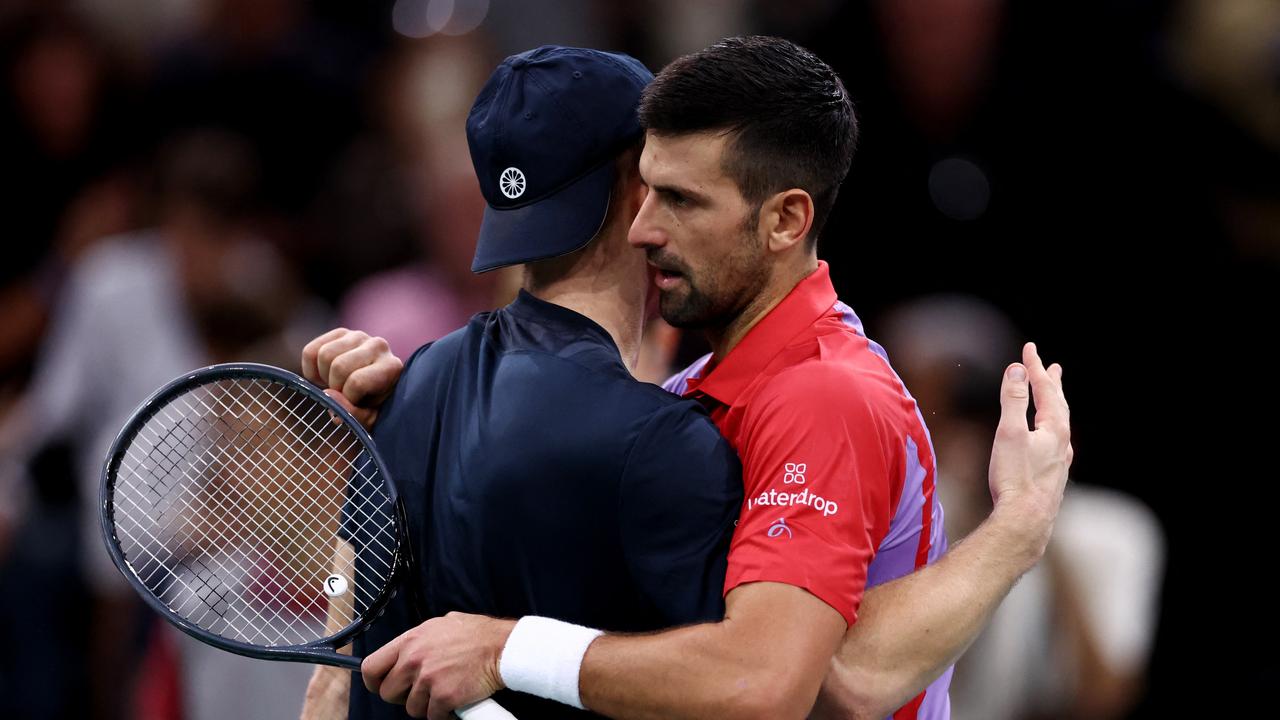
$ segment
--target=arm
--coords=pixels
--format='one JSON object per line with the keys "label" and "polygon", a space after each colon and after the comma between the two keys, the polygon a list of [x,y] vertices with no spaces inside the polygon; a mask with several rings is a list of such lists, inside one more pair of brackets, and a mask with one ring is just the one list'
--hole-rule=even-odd
{"label": "arm", "polygon": [[991,518],[939,561],[905,577],[869,590],[861,606],[860,621],[850,630],[829,668],[813,717],[822,720],[842,718],[884,718],[909,701],[951,665],[955,663],[980,632],[1021,573],[1023,562],[1007,551],[1018,542],[999,521]]}
{"label": "arm", "polygon": [[[817,709],[825,717],[883,717],[921,691],[964,652],[1016,580],[1042,556],[1060,499],[1072,453],[1069,441],[1069,412],[1062,391],[1060,366],[1045,370],[1032,345],[1024,351],[1025,366],[1010,366],[1028,371],[1037,402],[1036,430],[1027,430],[1025,419],[1029,392],[1027,381],[1006,375],[1002,395],[1002,420],[992,456],[991,484],[997,507],[988,520],[939,562],[912,575],[869,591],[862,607],[862,620],[851,628],[825,680]],[[461,702],[479,699],[500,687],[497,660],[514,623],[453,613],[409,632],[429,635],[433,641],[468,643],[477,647],[471,656],[482,671],[464,670],[454,682],[439,674],[440,686]],[[583,681],[582,697],[594,697]],[[484,676],[484,683],[473,683],[476,676]]]}
{"label": "arm", "polygon": [[582,662],[579,703],[599,713],[617,718],[802,717],[813,703],[823,671],[845,628],[845,619],[822,600],[802,588],[776,582],[750,582],[734,588],[723,601],[725,554],[741,505],[743,487],[739,459],[704,414],[688,411],[656,415],[634,447],[621,485],[620,532],[632,576],[672,626],[695,620],[721,620],[660,633],[634,636],[605,635],[591,643]]}
{"label": "arm", "polygon": [[[402,369],[402,362],[391,353],[385,340],[339,327],[315,338],[303,348],[301,360],[302,373],[308,380],[326,389],[326,393],[340,403],[367,428],[373,425],[380,405],[391,392]],[[350,671],[328,666],[317,666],[308,685],[301,714],[302,720],[339,720],[347,717],[351,678]],[[330,599],[325,628],[327,634],[334,634],[351,622],[354,592],[350,591],[344,595]],[[335,572],[355,566],[355,551],[350,543],[340,537],[335,544],[333,567]],[[338,651],[350,655],[349,644]]]}
{"label": "arm", "polygon": [[[1060,365],[1045,369],[1033,345],[1024,348],[1024,366],[1015,364],[1006,371],[1001,392],[1002,414],[992,454],[989,480],[996,507],[986,521],[938,562],[908,576],[869,591],[862,606],[860,621],[851,629],[833,662],[814,715],[821,718],[885,717],[921,691],[961,656],[985,625],[1013,584],[1043,556],[1060,503],[1073,453],[1069,441],[1069,410],[1062,390]],[[1025,421],[1030,391],[1034,393],[1036,407],[1035,430],[1029,430]]]}
{"label": "arm", "polygon": [[[742,586],[729,593],[725,620],[646,635],[604,635],[589,644],[579,672],[576,661],[571,674],[580,677],[581,700],[556,698],[620,720],[665,719],[804,718],[812,705],[824,673],[845,629],[844,618],[823,601],[796,586],[762,582]],[[366,658],[361,670],[367,688],[388,702],[405,704],[409,716],[445,720],[453,708],[484,698],[501,689],[511,674],[504,653],[516,622],[455,612],[426,622],[400,636]],[[553,653],[526,653],[525,665],[551,661]]]}
{"label": "arm", "polygon": [[[750,421],[752,437],[743,454],[745,494],[752,500],[742,507],[729,558],[727,612],[721,622],[682,628],[652,635],[597,637],[597,632],[542,618],[524,618],[518,623],[456,613],[424,623],[366,659],[363,671],[366,686],[391,702],[407,700],[412,715],[414,696],[428,695],[427,718],[441,718],[450,707],[482,697],[501,685],[620,718],[800,718],[810,711],[833,653],[855,613],[873,547],[869,524],[888,511],[888,476],[880,441],[873,435],[851,442],[848,428],[868,426],[875,408],[857,401],[858,389],[832,381],[847,379],[842,370],[810,369],[776,381]],[[801,490],[786,474],[786,466],[808,462],[810,470]],[[648,523],[651,534],[669,532],[661,522],[678,523],[681,515],[665,512]],[[655,496],[687,497],[689,481],[684,488],[657,492]],[[631,513],[645,514],[623,503],[624,529]],[[851,403],[829,402],[833,389]]]}
{"label": "arm", "polygon": [[647,636],[603,636],[591,644],[582,662],[580,686],[583,704],[594,711],[615,718],[802,718],[809,712],[829,659],[846,627],[842,616],[821,600],[799,588],[785,584],[761,582],[738,587],[728,595],[725,619],[718,623],[698,625]]}
{"label": "arm", "polygon": [[[300,720],[342,720],[347,717],[351,677],[350,670],[317,664],[307,687]],[[354,586],[348,592],[340,596],[330,598],[325,626],[326,635],[332,635],[348,625],[351,621],[353,610]],[[334,559],[332,564],[333,572],[343,572],[355,564],[355,551],[351,544],[340,537],[335,543]],[[349,644],[337,651],[344,654],[350,654],[351,648]]]}
{"label": "arm", "polygon": [[744,502],[733,538],[725,581],[727,609],[723,622],[643,637],[602,637],[589,645],[580,667],[579,688],[585,707],[619,718],[804,718],[812,707],[838,641],[855,621],[877,535],[889,524],[890,456],[878,427],[882,408],[846,368],[812,364],[779,373],[752,399],[742,422],[740,451],[743,467]]}

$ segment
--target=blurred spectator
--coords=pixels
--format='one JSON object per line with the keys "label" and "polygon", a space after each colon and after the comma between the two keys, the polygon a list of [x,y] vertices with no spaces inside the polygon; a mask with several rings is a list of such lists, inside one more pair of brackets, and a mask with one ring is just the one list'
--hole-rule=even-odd
{"label": "blurred spectator", "polygon": [[[460,37],[437,37],[398,45],[378,77],[375,107],[376,125],[385,130],[382,142],[368,137],[349,149],[336,177],[343,183],[333,188],[319,208],[318,234],[343,265],[366,275],[341,299],[338,322],[387,338],[395,352],[405,358],[420,345],[461,327],[474,312],[494,307],[497,273],[476,276],[469,271],[484,207],[466,143],[465,122],[472,103],[491,68],[492,60],[481,36],[475,33]],[[402,253],[407,261],[368,275],[369,263],[388,259]]]}
{"label": "blurred spectator", "polygon": [[306,285],[332,303],[344,289],[328,271],[328,262],[298,221],[314,202],[339,153],[360,130],[360,92],[381,40],[366,32],[328,22],[301,0],[206,0],[198,21],[189,34],[172,38],[156,51],[142,121],[160,137],[191,127],[214,126],[232,129],[250,142],[261,163],[260,200],[274,211],[272,221],[260,229],[301,267]]}
{"label": "blurred spectator", "polygon": [[1280,4],[1269,0],[1182,0],[1173,18],[1169,46],[1175,71],[1192,93],[1207,100],[1246,140],[1232,141],[1229,152],[1216,152],[1214,173],[1220,186],[1216,199],[1237,249],[1245,261],[1261,260],[1275,265],[1280,259],[1280,122]]}
{"label": "blurred spectator", "polygon": [[1224,107],[1234,119],[1275,151],[1280,151],[1280,34],[1280,6],[1268,0],[1182,0],[1173,22],[1171,41],[1174,65],[1185,78],[1188,85]]}
{"label": "blurred spectator", "polygon": [[154,51],[177,38],[187,35],[203,20],[209,11],[210,0],[64,0],[66,5],[72,8],[91,25],[99,36],[121,55],[125,63],[135,72],[146,72]]}
{"label": "blurred spectator", "polygon": [[0,315],[6,319],[0,327],[0,395],[25,376],[53,299],[67,267],[87,244],[101,236],[124,231],[134,225],[134,190],[122,164],[131,157],[134,134],[125,123],[124,95],[112,57],[80,21],[54,3],[17,2],[0,11],[0,153],[0,197],[5,199],[6,260],[0,272]]}
{"label": "blurred spectator", "polygon": [[[1076,422],[1076,474],[1138,494],[1158,512],[1173,558],[1152,675],[1154,695],[1133,712],[1147,718],[1188,711],[1187,688],[1224,686],[1244,705],[1277,669],[1274,657],[1257,662],[1234,646],[1270,611],[1267,593],[1242,591],[1231,602],[1242,628],[1223,628],[1209,668],[1182,655],[1185,627],[1203,618],[1203,568],[1225,577],[1252,577],[1255,554],[1220,551],[1202,560],[1204,519],[1232,513],[1209,505],[1236,493],[1207,492],[1183,478],[1258,478],[1256,454],[1231,448],[1266,448],[1272,423],[1252,420],[1276,393],[1271,375],[1242,360],[1272,323],[1280,248],[1279,17],[1275,0],[1088,0],[1064,5],[993,0],[304,0],[0,0],[0,195],[5,207],[6,260],[0,280],[0,470],[0,588],[0,628],[11,650],[0,654],[0,718],[79,717],[92,714],[79,690],[94,685],[98,718],[117,710],[107,692],[132,664],[86,673],[83,639],[95,625],[163,669],[165,639],[174,640],[184,673],[205,672],[184,638],[133,632],[120,610],[84,611],[85,580],[72,570],[98,543],[80,508],[113,428],[142,396],[180,370],[220,358],[274,357],[249,347],[287,332],[302,302],[281,277],[296,274],[354,325],[379,328],[404,353],[494,303],[504,278],[474,277],[467,270],[480,206],[460,124],[477,86],[501,56],[550,41],[624,50],[654,66],[723,35],[752,31],[784,35],[813,49],[842,73],[863,121],[862,145],[819,250],[839,271],[836,287],[874,327],[895,304],[924,292],[963,292],[992,301],[1065,363]],[[1126,571],[1160,544],[1145,511],[1122,496],[1074,485],[1045,568],[1025,579],[956,681],[957,699],[973,712],[1063,712],[1059,699],[1075,691],[1082,715],[1119,712],[1145,664],[1151,621],[1137,602],[1133,621],[1108,630],[1107,593],[1078,593],[1080,572],[1096,573],[1099,586],[1124,588],[1099,569],[1079,570],[1070,558],[1093,558],[1084,540],[1106,542],[1115,559],[1102,570],[1125,571],[1148,593],[1155,560]],[[992,388],[981,388],[1015,352],[1004,318],[960,302],[957,335],[938,325],[926,346],[960,353],[960,364],[925,353],[909,379],[935,430],[954,538],[982,516]],[[166,192],[164,218],[145,223],[143,151],[182,130],[211,125],[228,128],[250,144],[263,169],[249,220],[217,222]],[[671,358],[695,359],[706,348],[659,325],[646,334],[645,373],[659,380]],[[173,717],[183,685],[152,683],[138,711],[147,720]],[[186,698],[188,710],[255,696],[217,681],[184,687],[223,698]],[[1231,526],[1234,547],[1266,547],[1268,525],[1244,521]],[[56,300],[57,314],[27,403],[16,407]],[[99,567],[88,581],[99,598],[111,598],[111,569]],[[1270,485],[1247,489],[1258,508],[1273,505]],[[214,653],[249,676],[272,669]],[[232,279],[216,267],[247,262],[257,272]],[[1057,652],[1047,676],[1031,646]],[[255,284],[283,291],[265,310]],[[1073,539],[1071,527],[1120,526]],[[1135,530],[1131,557],[1112,545]],[[897,350],[894,361],[907,364],[916,350]],[[976,686],[990,705],[968,703]],[[224,715],[254,717],[229,704]]]}
{"label": "blurred spectator", "polygon": [[[648,31],[652,54],[658,63],[697,51],[726,37],[750,34],[750,3],[746,0],[706,0],[702,2],[686,2],[682,0],[658,0],[635,3],[640,7]],[[650,67],[655,73],[661,69],[661,65],[655,64]]]}
{"label": "blurred spectator", "polygon": [[[487,0],[463,0],[458,4],[466,6],[488,6],[484,19],[484,30],[493,38],[497,59],[545,44],[553,44],[610,49],[619,49],[614,31],[620,28],[612,19],[625,13],[628,3],[611,0]],[[420,8],[425,11],[431,4],[445,4],[428,0],[396,0],[397,9]]]}
{"label": "blurred spectator", "polygon": [[[996,612],[991,623],[957,665],[951,692],[955,720],[1028,720],[1032,718],[1123,718],[1139,696],[1150,659],[1164,562],[1164,543],[1160,526],[1147,506],[1120,492],[1074,482],[1068,488],[1045,559],[1015,587]],[[881,335],[928,420],[939,460],[939,488],[945,508],[947,536],[959,541],[990,513],[991,505],[987,479],[988,456],[999,417],[998,392],[1003,369],[1017,355],[1018,337],[1008,319],[995,307],[965,296],[939,296],[910,303],[891,312]]]}
{"label": "blurred spectator", "polygon": [[[34,379],[21,406],[10,413],[4,434],[13,444],[4,455],[28,450],[27,458],[47,456],[49,448],[65,448],[71,493],[79,498],[81,557],[93,604],[88,674],[95,718],[127,717],[133,681],[142,681],[147,698],[153,685],[166,683],[165,675],[134,677],[138,659],[136,618],[155,616],[140,613],[137,601],[106,555],[98,528],[98,475],[110,442],[133,408],[162,384],[188,370],[217,361],[254,360],[294,367],[302,341],[322,327],[323,320],[311,323],[291,270],[256,232],[256,170],[254,158],[242,139],[221,131],[194,131],[167,142],[159,160],[157,224],[154,229],[101,240],[73,266],[38,361]],[[282,717],[295,711],[308,676],[305,668],[244,660],[184,638],[180,645],[187,720],[233,717]],[[72,697],[49,667],[36,666],[14,676],[9,692]],[[65,527],[26,524],[19,547],[28,552],[64,537]],[[62,621],[36,601],[19,610],[33,633]]]}

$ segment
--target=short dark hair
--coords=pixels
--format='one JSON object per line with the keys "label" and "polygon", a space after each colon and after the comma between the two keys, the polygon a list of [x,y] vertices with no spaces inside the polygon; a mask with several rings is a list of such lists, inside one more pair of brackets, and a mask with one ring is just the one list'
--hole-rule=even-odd
{"label": "short dark hair", "polygon": [[836,200],[838,189],[849,169],[859,132],[853,106],[845,87],[833,69],[809,51],[781,38],[762,36],[728,38],[700,51],[677,59],[661,71],[643,93],[639,111],[642,126],[656,134],[669,135],[718,130],[734,134],[724,158],[724,172],[736,182],[745,200],[758,206],[770,195],[793,187],[803,189],[814,198],[815,214],[809,240],[811,247],[821,231]]}

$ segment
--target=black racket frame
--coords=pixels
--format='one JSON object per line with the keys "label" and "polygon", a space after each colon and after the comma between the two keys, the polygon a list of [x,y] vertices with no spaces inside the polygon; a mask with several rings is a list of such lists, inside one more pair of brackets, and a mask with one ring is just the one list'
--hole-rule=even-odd
{"label": "black racket frame", "polygon": [[[112,560],[133,588],[149,606],[182,631],[200,641],[237,654],[257,659],[313,663],[358,670],[362,660],[335,652],[378,618],[395,594],[402,578],[413,562],[404,508],[394,481],[366,429],[340,405],[307,380],[291,372],[265,364],[241,362],[213,365],[193,371],[175,379],[158,390],[135,410],[113,443],[104,464],[100,485],[100,521],[105,542]],[[114,529],[113,514],[114,484],[119,467],[130,445],[145,423],[172,399],[194,388],[225,379],[258,379],[280,383],[306,395],[322,404],[354,432],[375,465],[394,509],[392,516],[399,542],[387,582],[362,616],[334,634],[306,644],[269,647],[249,644],[226,638],[199,628],[178,615],[148,589],[125,559]]]}

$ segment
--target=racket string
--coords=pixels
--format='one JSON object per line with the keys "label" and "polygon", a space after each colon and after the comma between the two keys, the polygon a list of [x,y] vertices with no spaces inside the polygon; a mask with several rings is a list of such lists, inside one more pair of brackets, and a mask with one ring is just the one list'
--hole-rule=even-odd
{"label": "racket string", "polygon": [[[332,571],[352,579],[346,626],[385,588],[399,553],[391,502],[371,458],[350,428],[333,421],[326,407],[282,383],[223,379],[180,396],[152,415],[124,456],[115,487],[115,521],[122,549],[138,577],[180,617],[208,631],[253,644],[298,645],[323,638],[323,614],[330,604],[323,591],[323,580]],[[355,557],[334,568],[334,550],[342,532],[358,548]]]}
{"label": "racket string", "polygon": [[[360,527],[365,527],[370,521],[385,522],[389,519],[384,514],[380,518],[370,514],[366,514],[365,520],[361,522]],[[370,461],[366,460],[366,464],[356,469],[356,473],[363,476],[364,469],[369,465]],[[379,544],[382,550],[390,554],[391,550],[382,545],[379,541]],[[358,512],[365,512],[363,507],[359,505],[355,505]],[[387,572],[390,567],[386,567],[382,569]],[[282,486],[276,485],[279,489],[283,490]],[[237,465],[241,465],[241,470],[243,468],[241,463],[236,463]],[[333,520],[334,519],[332,515],[328,519]],[[230,458],[233,462],[235,461],[234,457]],[[263,468],[259,467],[257,469],[261,470]]]}

